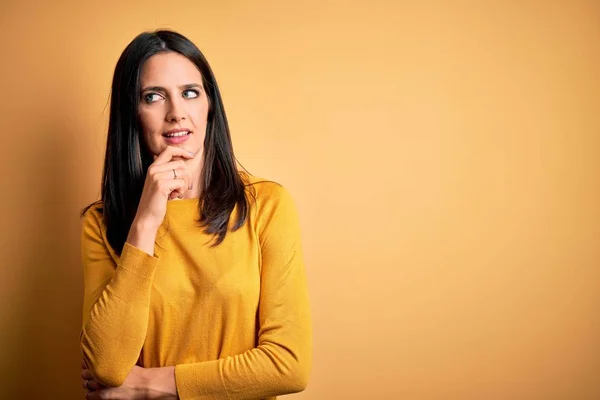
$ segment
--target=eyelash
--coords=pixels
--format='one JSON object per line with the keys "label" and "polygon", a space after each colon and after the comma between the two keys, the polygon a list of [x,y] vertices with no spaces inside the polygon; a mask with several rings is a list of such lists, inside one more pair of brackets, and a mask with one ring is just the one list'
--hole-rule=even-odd
{"label": "eyelash", "polygon": [[[158,93],[148,93],[143,96],[143,101],[148,104],[154,103],[156,101],[150,101],[148,100],[148,96],[153,96],[155,95],[163,97]],[[191,98],[192,99],[198,98],[200,94],[199,90],[189,89],[182,92],[184,93],[188,92],[192,92],[196,94],[196,96]]]}

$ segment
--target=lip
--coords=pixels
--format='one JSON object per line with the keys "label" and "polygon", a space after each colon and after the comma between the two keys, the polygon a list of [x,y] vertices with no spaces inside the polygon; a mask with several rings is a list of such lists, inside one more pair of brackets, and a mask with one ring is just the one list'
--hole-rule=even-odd
{"label": "lip", "polygon": [[[188,129],[184,128],[176,128],[178,129],[173,129],[168,131],[163,134],[163,138],[164,137],[166,142],[170,145],[174,145],[183,143],[187,141],[192,133],[192,131]],[[185,131],[189,132],[188,134],[184,136],[172,137],[168,137],[165,135],[181,132],[182,132]]]}
{"label": "lip", "polygon": [[175,129],[174,129],[167,131],[163,134],[163,136],[168,134],[179,133],[177,132],[187,131],[191,133],[191,131],[190,129],[182,128],[177,128]]}

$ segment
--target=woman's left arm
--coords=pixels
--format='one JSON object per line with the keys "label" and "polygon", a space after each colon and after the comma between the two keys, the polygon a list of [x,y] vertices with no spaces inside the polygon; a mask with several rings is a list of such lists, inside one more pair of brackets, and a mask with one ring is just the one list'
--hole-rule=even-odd
{"label": "woman's left arm", "polygon": [[293,201],[286,189],[274,183],[268,183],[268,192],[263,204],[258,204],[257,228],[261,247],[262,261],[259,312],[259,334],[257,347],[238,355],[212,361],[175,365],[175,377],[178,394],[182,400],[253,399],[269,397],[302,391],[306,388],[312,361],[312,330],[305,268],[302,253],[298,215]]}

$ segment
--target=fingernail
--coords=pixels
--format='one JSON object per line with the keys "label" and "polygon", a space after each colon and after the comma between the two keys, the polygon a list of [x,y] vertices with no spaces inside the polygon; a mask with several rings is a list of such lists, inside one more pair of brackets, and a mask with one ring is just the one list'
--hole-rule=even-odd
{"label": "fingernail", "polygon": [[192,156],[193,156],[195,155],[196,154],[190,151],[187,152]]}

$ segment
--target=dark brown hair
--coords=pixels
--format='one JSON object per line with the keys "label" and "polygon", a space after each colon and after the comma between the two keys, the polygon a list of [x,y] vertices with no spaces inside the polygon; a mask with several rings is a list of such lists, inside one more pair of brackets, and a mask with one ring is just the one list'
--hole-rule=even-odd
{"label": "dark brown hair", "polygon": [[153,159],[145,147],[137,112],[140,99],[140,77],[144,63],[153,55],[165,52],[175,52],[184,56],[194,63],[201,73],[205,90],[209,103],[206,132],[204,143],[204,163],[201,176],[203,190],[199,198],[200,223],[207,233],[215,235],[216,239],[212,246],[220,244],[226,236],[232,211],[238,205],[237,219],[232,230],[236,230],[243,226],[248,216],[249,205],[244,183],[237,169],[229,128],[218,85],[208,62],[199,49],[187,38],[176,32],[165,30],[141,33],[125,48],[116,65],[112,82],[108,134],[101,188],[101,200],[93,203],[82,210],[81,217],[91,207],[102,204],[101,210],[106,227],[108,241],[113,249],[120,254],[136,214],[144,184],[147,170]]}

